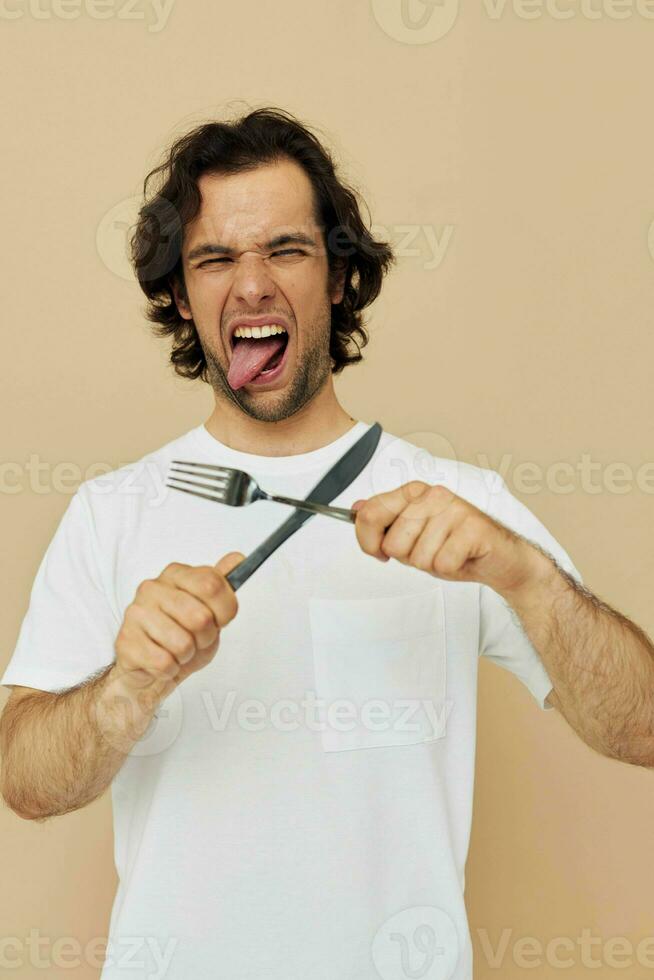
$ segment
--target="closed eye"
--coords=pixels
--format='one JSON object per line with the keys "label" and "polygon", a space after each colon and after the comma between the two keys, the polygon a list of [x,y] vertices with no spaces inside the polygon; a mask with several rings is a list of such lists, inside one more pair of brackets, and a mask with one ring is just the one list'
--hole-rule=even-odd
{"label": "closed eye", "polygon": [[[288,248],[290,249],[281,250],[271,253],[271,257],[276,256],[282,256],[296,254],[304,255],[306,254],[304,250],[296,248]],[[214,264],[221,264],[234,261],[229,257],[220,257],[207,260],[199,264],[198,268],[201,268],[207,265]]]}

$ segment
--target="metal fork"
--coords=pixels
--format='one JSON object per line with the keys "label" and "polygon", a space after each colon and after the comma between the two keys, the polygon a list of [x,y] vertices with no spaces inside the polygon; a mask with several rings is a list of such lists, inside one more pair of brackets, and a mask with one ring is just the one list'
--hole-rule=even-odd
{"label": "metal fork", "polygon": [[[175,480],[176,483],[167,482],[165,486],[231,506],[243,506],[259,500],[268,500],[290,505],[296,508],[318,514],[322,514],[352,523],[356,522],[356,512],[351,510],[304,500],[298,500],[280,495],[273,495],[261,489],[255,479],[247,473],[241,470],[218,465],[176,460],[171,460],[170,473],[182,473],[199,477],[209,482],[201,482],[197,479],[191,480],[169,475],[168,480]],[[197,487],[211,492],[205,494]],[[187,488],[178,484],[188,484]]]}

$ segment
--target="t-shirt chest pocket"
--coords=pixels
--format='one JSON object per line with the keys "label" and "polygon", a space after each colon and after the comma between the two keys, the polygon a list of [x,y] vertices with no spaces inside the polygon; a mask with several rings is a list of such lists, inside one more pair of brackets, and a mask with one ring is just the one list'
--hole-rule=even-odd
{"label": "t-shirt chest pocket", "polygon": [[399,746],[431,741],[444,736],[446,715],[446,640],[443,590],[440,584],[422,593],[358,599],[308,598],[318,714],[322,747],[326,752],[380,746]]}

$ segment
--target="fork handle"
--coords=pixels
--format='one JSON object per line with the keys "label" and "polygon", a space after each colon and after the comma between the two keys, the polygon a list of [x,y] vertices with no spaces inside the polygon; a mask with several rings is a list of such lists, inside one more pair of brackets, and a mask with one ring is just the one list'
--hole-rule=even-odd
{"label": "fork handle", "polygon": [[298,500],[279,495],[266,494],[266,499],[282,503],[289,504],[299,509],[318,514],[329,516],[352,523],[356,523],[356,512],[349,509],[331,506],[304,500]]}

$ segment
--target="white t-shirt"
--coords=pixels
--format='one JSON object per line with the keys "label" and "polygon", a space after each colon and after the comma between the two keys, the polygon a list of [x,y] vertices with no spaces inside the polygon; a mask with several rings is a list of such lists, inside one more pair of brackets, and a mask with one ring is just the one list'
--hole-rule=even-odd
{"label": "white t-shirt", "polygon": [[[524,683],[542,709],[552,683],[512,609],[486,585],[447,582],[396,561],[380,562],[360,550],[352,524],[314,515],[238,590],[239,613],[224,630],[215,659],[169,695],[111,783],[116,867],[120,879],[113,907],[102,980],[216,980],[393,980],[417,975],[432,980],[472,980],[472,949],[464,901],[464,873],[472,814],[478,661],[480,653],[511,671]],[[213,565],[228,551],[248,553],[289,516],[292,508],[265,500],[237,509],[164,488],[170,459],[212,462],[244,469],[267,491],[302,498],[369,425],[359,420],[346,434],[318,450],[287,457],[258,456],[225,447],[201,425],[132,464],[83,483],[69,502],[36,576],[16,648],[0,683],[56,691],[73,686],[113,661],[115,636],[140,581],[157,576],[171,561]],[[442,484],[549,551],[577,580],[581,577],[559,544],[494,471],[436,457],[385,431],[373,458],[358,478],[332,502],[343,507],[414,479]]]}

